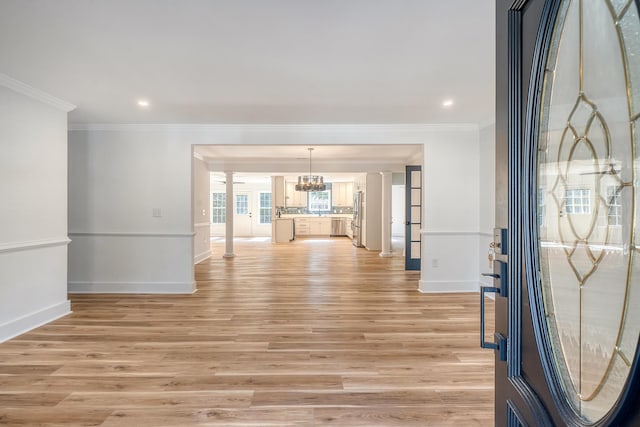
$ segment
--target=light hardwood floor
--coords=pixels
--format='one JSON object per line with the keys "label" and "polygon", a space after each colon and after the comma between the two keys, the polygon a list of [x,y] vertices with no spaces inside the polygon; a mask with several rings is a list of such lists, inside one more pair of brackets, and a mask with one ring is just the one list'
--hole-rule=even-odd
{"label": "light hardwood floor", "polygon": [[404,272],[400,253],[389,259],[353,246],[345,237],[325,240],[301,239],[289,244],[273,245],[263,239],[239,239],[235,245],[235,259],[222,259],[223,243],[214,243],[214,256],[196,266],[198,292],[192,295],[71,295],[73,314],[0,345],[0,426],[194,426],[442,426],[493,425],[493,352],[479,349],[478,324],[478,294],[450,294],[424,295],[416,291],[420,272]]}

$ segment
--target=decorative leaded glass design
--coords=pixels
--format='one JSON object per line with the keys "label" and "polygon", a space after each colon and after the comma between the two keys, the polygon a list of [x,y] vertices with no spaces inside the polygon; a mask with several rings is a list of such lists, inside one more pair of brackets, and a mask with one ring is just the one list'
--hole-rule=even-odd
{"label": "decorative leaded glass design", "polygon": [[624,389],[636,355],[640,326],[640,244],[636,227],[639,213],[636,208],[639,164],[640,60],[640,24],[636,3],[631,0],[563,0],[554,27],[545,71],[539,124],[537,177],[538,193],[538,244],[542,292],[548,332],[558,377],[565,395],[575,413],[588,423],[602,419],[615,405]]}

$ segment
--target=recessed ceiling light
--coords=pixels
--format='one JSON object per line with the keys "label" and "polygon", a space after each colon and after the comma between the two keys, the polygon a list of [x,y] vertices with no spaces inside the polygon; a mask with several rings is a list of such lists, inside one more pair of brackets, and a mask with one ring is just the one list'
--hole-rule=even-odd
{"label": "recessed ceiling light", "polygon": [[449,99],[447,99],[443,101],[442,104],[444,107],[451,107],[453,104],[453,100]]}
{"label": "recessed ceiling light", "polygon": [[141,107],[148,107],[150,105],[148,100],[140,100],[136,103]]}

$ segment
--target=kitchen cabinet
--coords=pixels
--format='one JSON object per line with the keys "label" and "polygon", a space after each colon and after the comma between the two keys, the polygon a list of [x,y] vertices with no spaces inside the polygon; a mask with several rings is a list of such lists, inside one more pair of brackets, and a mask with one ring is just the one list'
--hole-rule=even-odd
{"label": "kitchen cabinet", "polygon": [[337,182],[332,184],[332,202],[333,206],[344,207],[349,207],[353,205],[353,182]]}
{"label": "kitchen cabinet", "polygon": [[298,236],[304,236],[309,235],[309,222],[307,218],[295,218],[295,235]]}
{"label": "kitchen cabinet", "polygon": [[344,190],[344,196],[345,206],[353,206],[354,188],[354,183],[352,182],[347,182],[349,183],[345,183]]}
{"label": "kitchen cabinet", "polygon": [[272,187],[273,207],[276,208],[281,207],[285,207],[285,182],[283,176],[272,176]]}
{"label": "kitchen cabinet", "polygon": [[302,236],[308,235],[317,236],[324,236],[329,237],[331,233],[331,217],[318,217],[316,218],[308,217],[302,218],[295,218],[295,234]]}
{"label": "kitchen cabinet", "polygon": [[329,236],[331,233],[331,218],[313,218],[309,220],[309,235],[316,235]]}
{"label": "kitchen cabinet", "polygon": [[352,237],[352,233],[351,228],[352,219],[350,218],[341,218],[341,219],[343,223],[343,229],[345,232],[345,234],[344,235]]}
{"label": "kitchen cabinet", "polygon": [[285,189],[285,207],[307,207],[307,192],[297,191],[295,189],[296,182],[286,182]]}
{"label": "kitchen cabinet", "polygon": [[[354,184],[351,182],[336,182],[332,184],[332,205],[336,207],[349,207],[353,206],[353,192]],[[308,192],[295,191],[295,182],[286,182],[284,186],[285,190],[285,197],[284,206],[289,207],[294,207],[307,208],[307,200]]]}

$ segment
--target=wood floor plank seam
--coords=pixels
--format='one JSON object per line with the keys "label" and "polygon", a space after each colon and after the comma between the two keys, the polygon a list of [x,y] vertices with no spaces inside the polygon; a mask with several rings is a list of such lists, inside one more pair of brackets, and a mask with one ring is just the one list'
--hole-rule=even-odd
{"label": "wood floor plank seam", "polygon": [[[212,244],[213,256],[194,267],[198,292],[188,295],[70,294],[73,313],[0,345],[0,426],[182,427],[187,426],[421,426],[493,426],[493,354],[479,348],[478,294],[422,294],[417,291],[420,272],[404,271],[402,249],[395,241],[393,257],[381,258],[377,252],[354,247],[348,239],[334,237],[318,245],[301,239],[284,245],[235,239],[236,258],[223,260],[224,242]],[[487,334],[493,322],[491,302],[487,301]]]}

